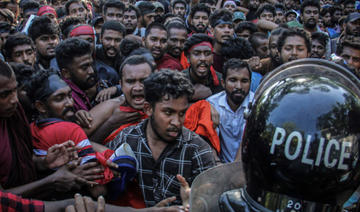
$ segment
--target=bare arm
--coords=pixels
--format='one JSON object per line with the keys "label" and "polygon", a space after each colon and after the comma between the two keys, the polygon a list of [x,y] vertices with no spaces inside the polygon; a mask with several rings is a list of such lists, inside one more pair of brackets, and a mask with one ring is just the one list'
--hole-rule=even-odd
{"label": "bare arm", "polygon": [[266,31],[270,31],[278,27],[278,25],[270,21],[262,20],[258,20],[257,25],[257,27],[261,29]]}
{"label": "bare arm", "polygon": [[89,128],[84,128],[84,131],[89,138],[107,119],[109,119],[113,112],[115,108],[119,107],[123,102],[125,100],[119,98],[111,99],[101,103],[97,105],[89,111],[90,114],[92,118],[91,127]]}

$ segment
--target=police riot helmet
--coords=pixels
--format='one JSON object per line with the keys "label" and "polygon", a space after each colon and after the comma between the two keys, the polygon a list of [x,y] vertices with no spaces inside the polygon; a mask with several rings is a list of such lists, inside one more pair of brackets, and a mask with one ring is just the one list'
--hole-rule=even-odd
{"label": "police riot helmet", "polygon": [[249,197],[253,205],[261,205],[265,211],[338,211],[343,203],[347,200],[360,184],[359,146],[360,136],[360,80],[353,74],[337,64],[323,60],[315,59],[301,59],[284,64],[268,74],[264,79],[257,90],[247,118],[247,124],[242,145],[242,157],[246,180],[245,196]]}

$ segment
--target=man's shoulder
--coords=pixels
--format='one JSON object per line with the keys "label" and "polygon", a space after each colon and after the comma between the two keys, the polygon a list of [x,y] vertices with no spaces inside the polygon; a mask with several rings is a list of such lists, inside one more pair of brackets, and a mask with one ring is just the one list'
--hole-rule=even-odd
{"label": "man's shoulder", "polygon": [[109,142],[106,146],[114,150],[123,143],[128,143],[131,145],[137,145],[138,142],[141,141],[142,138],[145,138],[145,131],[144,133],[145,128],[145,124],[147,119],[143,120],[143,121],[136,125],[132,125],[123,129],[113,140]]}
{"label": "man's shoulder", "polygon": [[210,104],[218,104],[220,99],[226,97],[226,92],[224,91],[222,91],[220,92],[210,96],[206,99],[209,103],[210,101]]}

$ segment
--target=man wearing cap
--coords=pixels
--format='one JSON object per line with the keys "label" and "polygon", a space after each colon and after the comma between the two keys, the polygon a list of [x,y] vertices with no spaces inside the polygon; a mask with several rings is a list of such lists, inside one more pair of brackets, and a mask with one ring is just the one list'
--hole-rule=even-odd
{"label": "man wearing cap", "polygon": [[223,88],[220,83],[222,77],[220,73],[215,71],[216,70],[212,67],[213,61],[213,44],[212,46],[213,39],[207,35],[198,33],[200,34],[195,34],[188,38],[184,46],[184,52],[187,58],[190,63],[190,67],[182,71],[191,82],[194,86],[194,94],[191,100],[194,102],[198,100],[204,99],[210,96],[223,90]]}
{"label": "man wearing cap", "polygon": [[234,28],[236,28],[240,22],[245,21],[246,21],[246,18],[243,12],[237,11],[233,13],[233,18]]}
{"label": "man wearing cap", "polygon": [[227,0],[223,5],[223,9],[224,8],[231,12],[232,13],[234,13],[236,8],[237,7],[235,2],[231,0]]}
{"label": "man wearing cap", "polygon": [[153,2],[155,9],[154,7],[154,11],[156,15],[156,16],[160,16],[160,17],[164,15],[165,11],[164,5],[161,3],[156,1],[154,2]]}
{"label": "man wearing cap", "polygon": [[360,14],[359,12],[355,12],[349,14],[344,21],[344,24],[345,26],[343,34],[339,37],[331,40],[331,52],[334,53],[336,52],[337,47],[340,43],[342,38],[349,35],[352,36],[356,37],[360,37]]}
{"label": "man wearing cap", "polygon": [[297,19],[298,15],[298,13],[294,10],[288,10],[285,14],[285,21],[287,22],[291,22]]}

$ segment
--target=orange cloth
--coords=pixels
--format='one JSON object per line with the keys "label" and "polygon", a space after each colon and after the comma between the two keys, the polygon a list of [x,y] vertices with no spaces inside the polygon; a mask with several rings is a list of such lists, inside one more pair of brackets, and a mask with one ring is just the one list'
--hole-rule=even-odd
{"label": "orange cloth", "polygon": [[210,103],[205,100],[200,100],[190,106],[187,111],[185,115],[185,117],[184,126],[190,130],[193,131],[199,135],[206,137],[210,142],[214,149],[219,153],[220,153],[220,140],[217,134],[217,133],[213,127],[213,122],[211,118],[211,107]]}
{"label": "orange cloth", "polygon": [[[132,122],[134,123],[129,123],[122,125],[116,130],[109,135],[103,142],[104,145],[113,140],[121,131],[127,127],[131,126],[136,125],[141,122]],[[120,110],[126,112],[133,113],[131,112],[136,112],[140,113],[141,117],[141,120],[146,119],[148,117],[143,111],[137,110],[131,107],[125,106],[120,106]]]}

